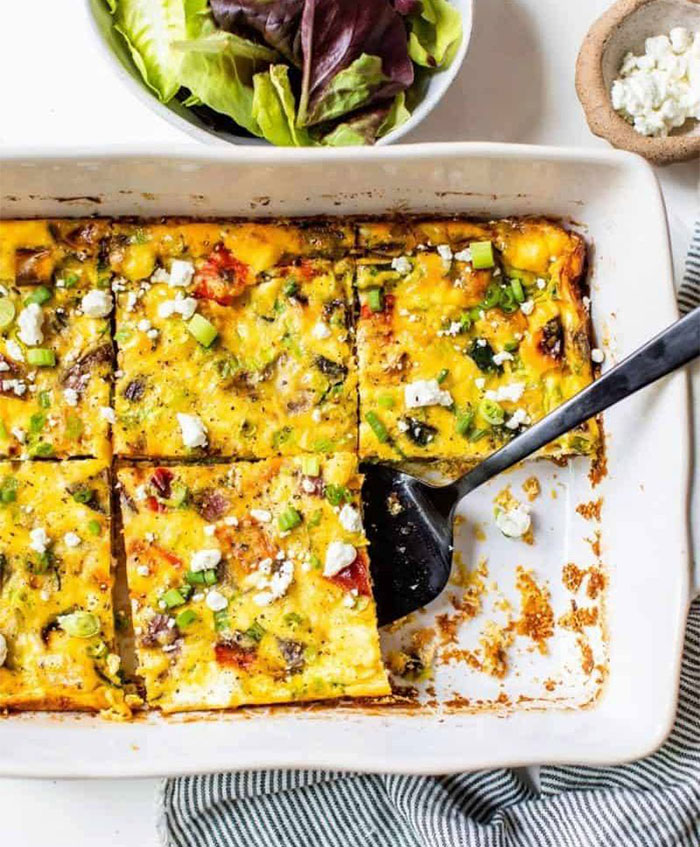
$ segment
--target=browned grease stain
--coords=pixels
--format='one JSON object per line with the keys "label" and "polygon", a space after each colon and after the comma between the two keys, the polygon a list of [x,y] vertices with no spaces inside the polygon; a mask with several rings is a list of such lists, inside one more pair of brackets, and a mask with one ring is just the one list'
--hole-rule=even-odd
{"label": "browned grease stain", "polygon": [[584,569],[579,568],[575,563],[571,562],[566,564],[562,570],[562,583],[570,592],[574,593],[578,592],[585,578],[588,577],[586,589],[586,595],[591,599],[597,599],[605,587],[606,583],[606,578],[602,570],[598,567],[594,566]]}
{"label": "browned grease stain", "polygon": [[576,508],[577,513],[587,520],[591,520],[600,521],[603,502],[603,498],[601,497],[596,500],[587,502],[580,503]]}
{"label": "browned grease stain", "polygon": [[522,487],[523,492],[527,495],[529,501],[532,502],[541,494],[541,486],[539,480],[536,476],[530,476],[523,482]]}
{"label": "browned grease stain", "polygon": [[529,638],[534,641],[540,653],[545,655],[548,651],[547,640],[554,635],[554,616],[550,601],[551,597],[549,590],[545,587],[537,584],[532,574],[519,566],[517,570],[516,586],[521,596],[521,604],[520,619],[513,623],[516,633]]}

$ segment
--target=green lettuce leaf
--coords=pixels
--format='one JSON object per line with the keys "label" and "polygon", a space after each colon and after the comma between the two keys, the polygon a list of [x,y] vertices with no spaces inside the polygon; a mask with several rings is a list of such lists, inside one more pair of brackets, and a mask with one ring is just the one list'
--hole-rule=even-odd
{"label": "green lettuce leaf", "polygon": [[410,118],[410,112],[406,106],[406,96],[405,92],[401,92],[395,98],[386,116],[379,127],[377,133],[378,138],[387,134],[405,123]]}
{"label": "green lettuce leaf", "polygon": [[296,127],[296,104],[289,80],[288,67],[282,64],[271,65],[267,72],[256,74],[253,79],[254,88],[252,114],[260,127],[263,137],[277,146],[305,146],[312,143],[307,131]]}
{"label": "green lettuce leaf", "polygon": [[389,81],[382,71],[382,61],[380,57],[363,53],[345,69],[337,73],[331,80],[304,121],[308,125],[330,120],[350,112],[369,101],[375,92],[385,83]]}
{"label": "green lettuce leaf", "polygon": [[374,108],[352,117],[338,125],[331,131],[321,138],[321,143],[327,146],[361,146],[373,144],[378,136],[380,128],[386,120],[391,110],[386,106]]}
{"label": "green lettuce leaf", "polygon": [[240,126],[255,135],[262,135],[261,129],[253,115],[253,76],[279,57],[277,53],[269,48],[255,43],[240,36],[218,30],[209,10],[208,0],[185,0],[186,32],[189,40],[176,42],[175,49],[181,57],[179,80],[191,93],[190,102],[197,102],[231,118]]}
{"label": "green lettuce leaf", "polygon": [[409,39],[409,55],[416,64],[430,68],[446,68],[451,62],[462,40],[462,18],[460,12],[446,0],[423,0],[420,11],[409,16],[408,20],[410,32]]}
{"label": "green lettuce leaf", "polygon": [[114,0],[110,4],[114,17],[114,28],[124,39],[134,61],[146,84],[155,92],[161,101],[168,102],[180,88],[179,78],[181,57],[172,47],[173,42],[185,37],[185,14],[182,0]]}

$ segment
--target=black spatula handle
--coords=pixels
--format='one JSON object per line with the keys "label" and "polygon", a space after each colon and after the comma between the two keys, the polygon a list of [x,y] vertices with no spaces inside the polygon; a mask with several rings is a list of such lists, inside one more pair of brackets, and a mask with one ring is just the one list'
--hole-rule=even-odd
{"label": "black spatula handle", "polygon": [[613,405],[664,376],[676,370],[700,355],[700,306],[679,321],[673,324],[569,400],[485,460],[454,484],[461,498],[484,482],[539,450],[547,444]]}

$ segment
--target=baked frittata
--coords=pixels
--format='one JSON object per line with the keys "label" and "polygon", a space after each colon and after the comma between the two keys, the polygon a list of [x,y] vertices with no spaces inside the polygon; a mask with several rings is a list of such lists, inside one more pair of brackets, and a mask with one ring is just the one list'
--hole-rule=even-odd
{"label": "baked frittata", "polygon": [[[360,302],[357,336],[360,380],[360,454],[362,458],[476,460],[484,457],[587,385],[592,379],[589,340],[589,320],[579,285],[586,253],[581,238],[545,220],[478,224],[463,222],[416,223],[416,230],[380,223],[361,227],[361,240],[370,249],[386,255],[359,260],[357,280]],[[596,424],[592,421],[547,447],[548,455],[587,454],[595,452],[598,436]]]}
{"label": "baked frittata", "polygon": [[[109,457],[111,449],[109,436],[113,348],[108,314],[112,311],[112,297],[108,291],[74,286],[62,278],[52,284],[6,288],[0,298],[0,456],[26,458]],[[89,312],[96,301],[98,308]]]}
{"label": "baked frittata", "polygon": [[389,687],[381,659],[360,508],[360,479],[354,454],[338,453],[331,457],[305,456],[226,465],[123,468],[119,470],[129,585],[140,670],[146,685],[148,703],[167,712],[287,701],[389,694]]}
{"label": "baked frittata", "polygon": [[110,556],[110,493],[108,464],[101,460],[61,462],[0,462],[0,681],[0,708],[41,709],[109,710],[128,715],[120,675],[120,658],[114,651],[113,583]]}
{"label": "baked frittata", "polygon": [[[117,320],[118,369],[115,396],[115,451],[121,456],[257,458],[308,451],[355,450],[357,437],[355,361],[352,352],[352,261],[304,257],[312,249],[331,254],[338,249],[334,234],[279,227],[244,226],[224,228],[213,224],[169,228],[162,226],[145,229],[137,242],[112,249],[113,266],[129,277],[115,280],[119,290]],[[169,232],[172,243],[169,254],[161,249]]]}

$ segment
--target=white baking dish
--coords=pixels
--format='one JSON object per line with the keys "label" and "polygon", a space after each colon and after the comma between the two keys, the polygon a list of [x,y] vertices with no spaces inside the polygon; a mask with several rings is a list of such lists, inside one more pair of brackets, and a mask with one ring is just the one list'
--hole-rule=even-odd
{"label": "white baking dish", "polygon": [[[410,711],[352,708],[251,710],[236,714],[165,720],[156,717],[123,725],[90,716],[23,714],[0,720],[0,774],[19,776],[128,776],[187,773],[228,769],[301,766],[386,771],[437,772],[539,762],[611,763],[638,757],[658,746],[671,728],[676,702],[682,637],[690,587],[687,517],[689,471],[688,416],[685,376],[680,373],[616,407],[606,417],[609,473],[595,492],[605,500],[601,525],[604,560],[610,572],[607,605],[609,660],[607,682],[586,709],[584,689],[541,708],[470,711],[437,706]],[[452,144],[341,151],[180,151],[157,157],[140,151],[62,154],[16,152],[4,154],[0,181],[3,217],[98,214],[283,215],[383,213],[397,210],[491,215],[545,213],[581,222],[592,244],[593,323],[611,358],[620,357],[676,318],[664,209],[654,174],[642,160],[628,154],[485,144]],[[538,505],[553,526],[555,543],[542,558],[564,563],[580,530],[562,507]],[[586,473],[574,466],[562,482],[568,505]],[[468,695],[473,682],[466,674],[459,683]]]}

